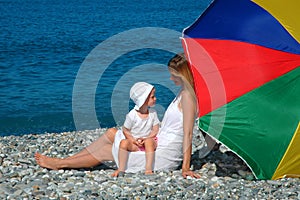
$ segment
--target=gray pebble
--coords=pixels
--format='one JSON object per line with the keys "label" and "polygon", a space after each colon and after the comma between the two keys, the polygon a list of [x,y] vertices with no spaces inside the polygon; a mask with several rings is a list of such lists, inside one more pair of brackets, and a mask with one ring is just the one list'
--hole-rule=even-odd
{"label": "gray pebble", "polygon": [[110,176],[113,172],[116,165],[114,162],[106,162],[102,167],[89,169],[69,170],[51,170],[40,168],[36,163],[34,159],[34,153],[38,151],[45,154],[61,157],[74,154],[89,144],[107,129],[98,129],[89,131],[68,132],[59,134],[53,133],[47,133],[39,135],[30,134],[21,136],[10,136],[0,137],[1,150],[0,155],[0,199],[58,199],[62,200],[75,199],[133,199],[137,200],[148,199],[300,199],[300,180],[287,178],[278,180],[255,180],[255,178],[244,162],[233,154],[227,152],[229,150],[212,152],[204,158],[200,159],[197,152],[201,150],[205,142],[200,132],[195,129],[193,144],[193,150],[194,154],[191,164],[194,170],[201,175],[201,179],[188,178],[186,179],[182,178],[181,170],[167,171],[159,171],[150,176],[145,176],[142,172],[134,174],[128,173],[124,174],[124,177],[114,178]]}

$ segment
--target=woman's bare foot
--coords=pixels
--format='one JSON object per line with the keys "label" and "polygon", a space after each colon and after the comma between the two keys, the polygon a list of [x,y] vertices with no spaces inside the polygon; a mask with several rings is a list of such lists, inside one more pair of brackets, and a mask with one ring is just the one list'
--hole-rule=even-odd
{"label": "woman's bare foot", "polygon": [[149,175],[153,174],[153,171],[151,170],[146,170],[145,173],[145,175]]}
{"label": "woman's bare foot", "polygon": [[115,177],[124,176],[125,172],[123,171],[121,171],[119,169],[115,170],[116,171],[112,174],[110,175],[113,177]]}
{"label": "woman's bare foot", "polygon": [[35,154],[35,159],[38,165],[40,165],[42,167],[50,169],[56,170],[60,169],[57,166],[60,159],[58,158],[54,158],[48,157],[37,152]]}

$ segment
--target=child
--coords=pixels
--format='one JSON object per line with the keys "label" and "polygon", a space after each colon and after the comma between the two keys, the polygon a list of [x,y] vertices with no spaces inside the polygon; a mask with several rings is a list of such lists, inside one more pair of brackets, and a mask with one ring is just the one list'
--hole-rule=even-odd
{"label": "child", "polygon": [[111,175],[115,177],[118,176],[120,172],[124,173],[128,157],[128,152],[139,151],[145,151],[146,159],[145,174],[153,174],[153,167],[154,153],[157,145],[156,138],[159,128],[159,120],[156,112],[154,109],[148,108],[155,105],[156,101],[155,92],[155,87],[145,82],[136,82],[132,87],[130,91],[130,98],[135,102],[135,107],[126,115],[126,119],[122,128],[123,129],[123,133],[126,139],[121,140],[119,148],[119,168]]}

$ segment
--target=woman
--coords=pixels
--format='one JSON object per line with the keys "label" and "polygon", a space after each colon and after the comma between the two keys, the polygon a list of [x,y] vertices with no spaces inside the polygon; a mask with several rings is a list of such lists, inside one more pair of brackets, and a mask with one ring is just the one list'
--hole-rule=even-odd
{"label": "woman", "polygon": [[[169,61],[168,66],[170,74],[170,78],[177,86],[181,86],[180,92],[169,106],[163,118],[161,127],[157,136],[158,143],[156,152],[155,153],[154,170],[165,170],[176,169],[182,162],[182,174],[185,179],[188,176],[199,178],[199,175],[190,170],[190,164],[192,149],[192,138],[194,122],[195,122],[197,104],[194,92],[194,84],[192,75],[190,71],[186,60],[184,54],[177,54]],[[114,161],[118,163],[119,142],[125,138],[121,130],[110,128],[100,137],[94,142],[80,152],[72,156],[62,159],[56,158],[52,158],[36,153],[35,158],[37,162],[41,167],[45,167],[50,169],[73,168],[84,168],[96,166],[105,161]],[[133,172],[142,171],[145,167],[145,156],[144,152],[137,151],[139,152],[130,152],[128,159],[126,172]]]}

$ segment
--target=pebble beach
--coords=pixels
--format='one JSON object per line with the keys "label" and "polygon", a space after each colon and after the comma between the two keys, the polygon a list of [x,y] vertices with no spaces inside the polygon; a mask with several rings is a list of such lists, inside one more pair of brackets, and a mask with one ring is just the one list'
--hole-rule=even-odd
{"label": "pebble beach", "polygon": [[142,172],[134,174],[127,173],[122,177],[115,178],[110,176],[116,167],[114,162],[107,162],[93,168],[76,170],[72,169],[56,170],[48,170],[37,165],[34,158],[34,153],[38,151],[43,154],[62,158],[68,155],[72,155],[79,151],[102,134],[107,129],[95,129],[97,130],[66,132],[62,133],[30,134],[19,136],[8,136],[0,137],[0,199],[58,199],[62,200],[69,199],[104,199],[108,200],[115,199],[132,199],[136,200],[151,199],[265,199],[300,199],[300,179],[296,178],[286,178],[278,180],[256,180],[251,171],[241,159],[230,151],[222,150],[213,151],[204,158],[200,158],[201,150],[205,144],[202,136],[199,131],[195,131],[193,142],[192,169],[200,174],[201,178],[197,179],[191,178],[186,179],[182,178],[180,169],[172,171],[158,171],[151,175],[144,175]]}

